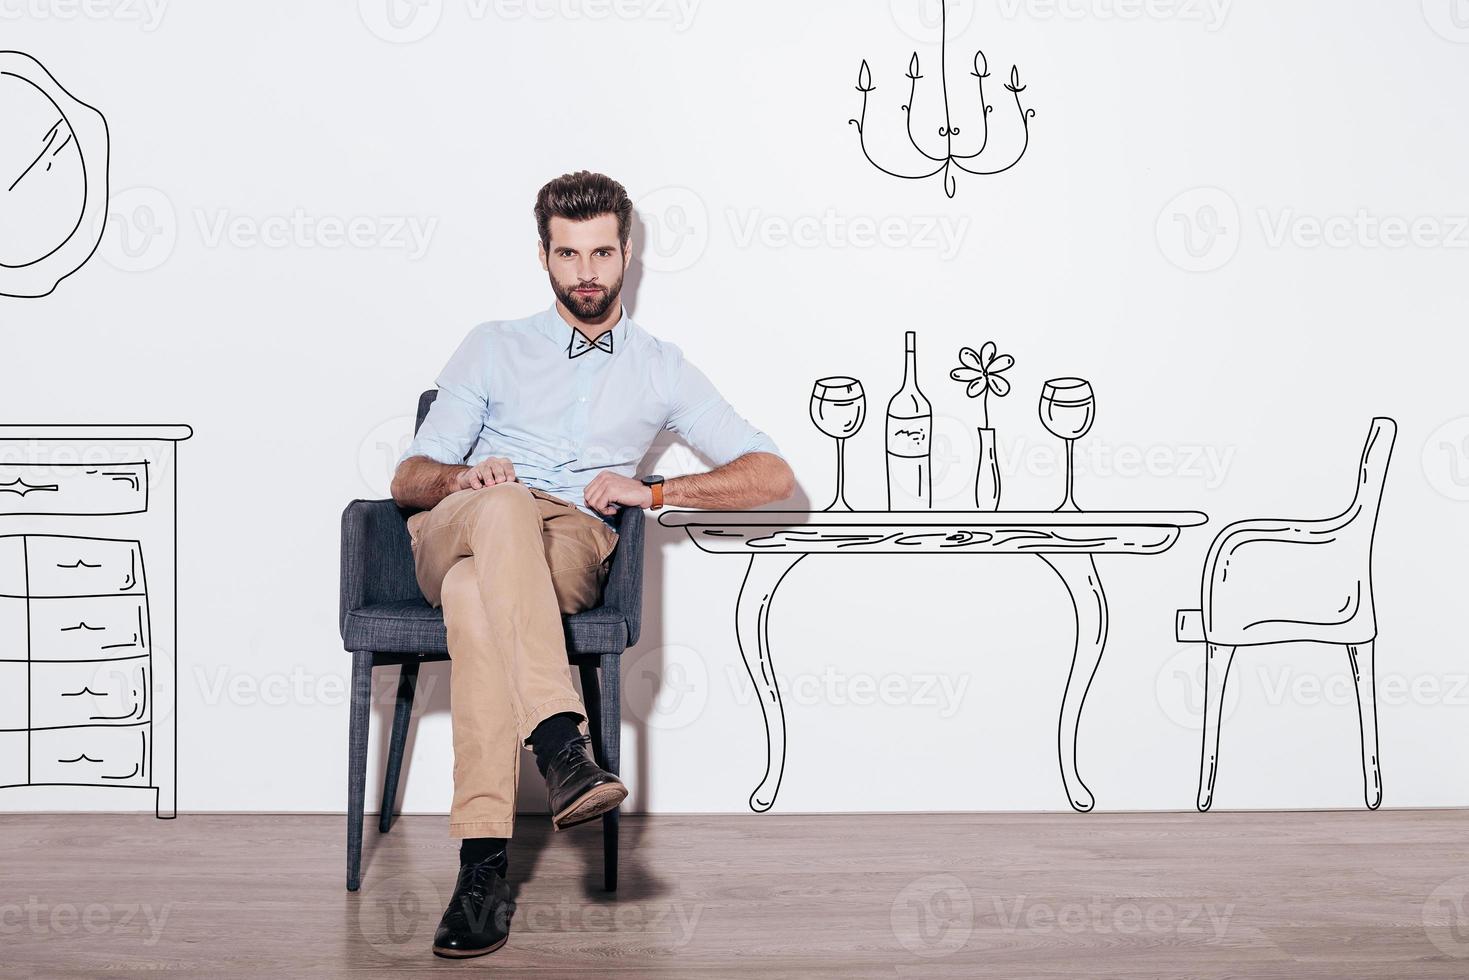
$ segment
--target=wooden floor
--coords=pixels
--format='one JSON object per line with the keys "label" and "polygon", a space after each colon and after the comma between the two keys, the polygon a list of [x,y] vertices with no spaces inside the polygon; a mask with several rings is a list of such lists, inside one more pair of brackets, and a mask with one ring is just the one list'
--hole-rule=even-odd
{"label": "wooden floor", "polygon": [[344,891],[343,817],[184,815],[172,822],[134,815],[0,815],[0,973],[1,977],[381,977],[453,972],[560,978],[590,971],[624,977],[965,977],[1464,977],[1469,975],[1469,825],[1464,812],[1362,813],[625,817],[621,889],[614,898],[600,891],[600,833],[585,827],[553,835],[545,818],[523,817],[510,856],[518,907],[509,944],[492,956],[460,963],[432,957],[431,936],[452,884],[457,858],[445,817],[403,817],[387,836],[369,826],[362,891]]}

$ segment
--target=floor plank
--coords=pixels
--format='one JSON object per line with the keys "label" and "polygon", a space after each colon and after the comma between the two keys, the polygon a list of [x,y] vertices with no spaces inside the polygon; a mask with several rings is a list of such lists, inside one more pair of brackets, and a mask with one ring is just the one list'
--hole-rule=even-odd
{"label": "floor plank", "polygon": [[517,906],[510,944],[490,957],[460,963],[436,960],[428,950],[452,883],[457,853],[444,817],[406,816],[385,836],[369,821],[362,891],[344,891],[344,818],[307,815],[184,815],[173,822],[117,813],[0,815],[0,976],[51,978],[155,974],[194,977],[387,977],[486,968],[540,978],[595,972],[620,977],[1102,977],[1463,977],[1469,974],[1469,892],[1464,813],[1449,811],[1356,813],[652,816],[624,818],[621,887],[615,897],[600,891],[600,833],[591,826],[553,835],[545,818],[522,817],[510,856]]}

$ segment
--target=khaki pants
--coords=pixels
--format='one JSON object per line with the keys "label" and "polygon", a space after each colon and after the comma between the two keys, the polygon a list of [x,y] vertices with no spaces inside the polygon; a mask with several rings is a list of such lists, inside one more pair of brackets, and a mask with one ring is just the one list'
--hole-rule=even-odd
{"label": "khaki pants", "polygon": [[609,526],[565,501],[515,482],[450,494],[430,511],[414,514],[408,521],[419,585],[429,602],[444,609],[451,663],[451,711],[454,753],[454,792],[449,827],[452,837],[511,837],[522,744],[541,720],[564,711],[579,714],[586,732],[585,709],[571,681],[562,617],[597,605],[618,536]]}

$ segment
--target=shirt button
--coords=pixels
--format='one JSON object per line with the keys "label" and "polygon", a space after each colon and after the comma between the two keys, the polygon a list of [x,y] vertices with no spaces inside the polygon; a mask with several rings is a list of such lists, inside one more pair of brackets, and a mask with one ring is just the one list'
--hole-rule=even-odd
{"label": "shirt button", "polygon": [[585,403],[587,400],[585,396],[582,396],[577,399],[581,403]]}

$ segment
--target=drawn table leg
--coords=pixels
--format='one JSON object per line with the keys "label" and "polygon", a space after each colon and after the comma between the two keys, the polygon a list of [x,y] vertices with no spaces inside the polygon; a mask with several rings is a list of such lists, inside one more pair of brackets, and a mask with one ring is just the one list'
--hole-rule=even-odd
{"label": "drawn table leg", "polygon": [[782,775],[785,755],[785,719],[771,659],[768,631],[770,609],[775,592],[785,576],[805,555],[788,553],[766,553],[753,555],[738,598],[736,614],[736,631],[739,648],[759,701],[766,729],[767,765],[765,775],[749,798],[749,807],[756,812],[765,812],[773,806]]}
{"label": "drawn table leg", "polygon": [[1072,664],[1061,708],[1058,730],[1059,760],[1063,782],[1071,804],[1079,812],[1088,812],[1094,807],[1094,797],[1078,775],[1076,763],[1078,723],[1085,698],[1103,653],[1108,630],[1108,610],[1100,579],[1092,556],[1084,554],[1051,554],[1041,556],[1063,581],[1069,591],[1075,612],[1076,638]]}

